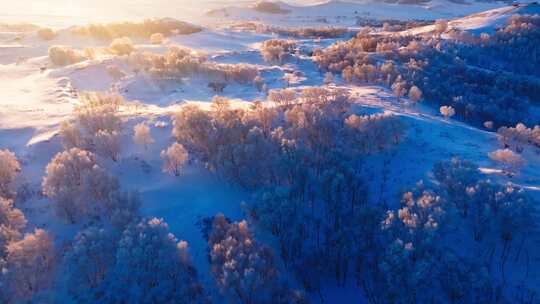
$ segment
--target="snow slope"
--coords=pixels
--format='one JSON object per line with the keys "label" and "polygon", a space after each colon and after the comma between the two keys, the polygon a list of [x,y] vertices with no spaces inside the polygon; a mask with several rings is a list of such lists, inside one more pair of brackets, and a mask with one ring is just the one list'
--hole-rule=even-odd
{"label": "snow slope", "polygon": [[469,2],[462,4],[447,0],[435,0],[419,5],[403,4],[369,0],[351,1],[331,0],[325,2],[308,4],[302,6],[285,4],[280,2],[276,2],[285,10],[290,12],[286,14],[269,14],[256,11],[249,5],[241,6],[229,6],[208,12],[207,16],[215,18],[223,18],[227,20],[256,20],[274,24],[303,25],[323,25],[344,26],[353,26],[358,18],[375,19],[418,20],[426,20],[447,19],[464,16],[508,5],[501,2]]}
{"label": "snow slope", "polygon": [[[528,4],[518,4],[494,9],[460,18],[455,19],[448,21],[448,28],[465,31],[478,35],[483,32],[488,33],[494,32],[497,28],[506,24],[508,20],[512,15],[519,14],[523,15],[528,14],[532,15],[536,14],[540,14],[540,4],[536,3],[532,3]],[[436,28],[432,25],[424,26],[401,32],[406,35],[415,35],[433,32]]]}

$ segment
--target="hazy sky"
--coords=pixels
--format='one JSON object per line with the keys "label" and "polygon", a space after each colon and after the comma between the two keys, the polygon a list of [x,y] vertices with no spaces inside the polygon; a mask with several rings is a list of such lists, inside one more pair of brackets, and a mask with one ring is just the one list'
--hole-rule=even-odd
{"label": "hazy sky", "polygon": [[[228,4],[236,4],[253,1],[211,0],[38,0],[0,0],[0,22],[30,22],[55,26],[62,26],[102,21],[121,20],[154,17],[161,17],[165,16],[179,18],[189,21],[201,15],[207,10]],[[292,3],[311,0],[288,0]]]}

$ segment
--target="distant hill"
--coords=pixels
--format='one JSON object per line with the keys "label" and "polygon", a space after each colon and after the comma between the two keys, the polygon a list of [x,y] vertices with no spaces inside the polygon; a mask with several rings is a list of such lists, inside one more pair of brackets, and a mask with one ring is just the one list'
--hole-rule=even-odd
{"label": "distant hill", "polygon": [[384,1],[366,0],[331,0],[329,1],[304,1],[298,2],[294,5],[278,1],[261,1],[250,4],[227,6],[207,12],[205,16],[217,18],[226,18],[238,20],[249,20],[258,19],[262,21],[266,19],[275,19],[280,16],[285,16],[290,20],[302,18],[311,18],[321,20],[325,18],[341,18],[344,23],[343,18],[353,19],[358,18],[407,20],[425,20],[450,19],[469,15],[509,5],[508,2],[494,1],[450,0],[388,0]]}

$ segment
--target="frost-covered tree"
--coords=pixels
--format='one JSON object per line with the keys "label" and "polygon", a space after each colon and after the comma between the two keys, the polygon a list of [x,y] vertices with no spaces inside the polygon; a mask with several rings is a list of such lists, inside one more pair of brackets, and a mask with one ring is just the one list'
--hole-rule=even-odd
{"label": "frost-covered tree", "polygon": [[221,291],[230,302],[243,304],[264,303],[290,303],[294,297],[294,293],[287,288],[282,286],[278,280],[278,272],[274,263],[274,257],[268,248],[258,244],[251,234],[246,221],[235,223],[229,223],[223,215],[217,215],[214,219],[212,232],[209,236],[211,266],[212,272]]}
{"label": "frost-covered tree", "polygon": [[274,107],[269,107],[262,103],[263,102],[256,101],[251,108],[250,111],[245,114],[244,120],[249,122],[255,125],[260,125],[260,127],[266,136],[269,136],[272,130],[279,115],[279,111]]}
{"label": "frost-covered tree", "polygon": [[187,151],[181,144],[177,143],[173,143],[168,149],[161,151],[161,157],[164,163],[163,166],[163,171],[167,173],[174,174],[175,176],[179,176],[181,171],[182,166],[187,162],[189,156]]}
{"label": "frost-covered tree", "polygon": [[296,45],[293,41],[274,39],[263,42],[261,49],[261,53],[265,61],[269,62],[276,61],[282,64],[285,59],[293,54],[296,47]]}
{"label": "frost-covered tree", "polygon": [[11,243],[7,246],[6,269],[8,295],[12,298],[15,303],[20,301],[29,300],[33,295],[49,285],[51,272],[53,270],[55,257],[53,242],[50,236],[43,230],[37,229],[32,233],[26,234],[23,239]]}
{"label": "frost-covered tree", "polygon": [[412,86],[409,91],[408,96],[410,100],[414,103],[415,103],[421,100],[423,95],[422,91],[416,86]]}
{"label": "frost-covered tree", "polygon": [[405,95],[407,92],[407,82],[402,79],[400,74],[394,82],[391,87],[398,100],[399,101],[401,97],[405,96]]}
{"label": "frost-covered tree", "polygon": [[62,144],[64,148],[69,149],[79,147],[83,147],[84,144],[81,132],[75,123],[68,122],[61,122],[60,129],[59,133],[62,139]]}
{"label": "frost-covered tree", "polygon": [[121,147],[120,146],[120,133],[116,131],[110,132],[106,130],[100,130],[93,136],[93,143],[97,153],[108,156],[114,161],[118,161],[120,154]]}
{"label": "frost-covered tree", "polygon": [[446,193],[450,203],[454,204],[459,212],[463,217],[467,217],[469,210],[471,207],[471,203],[467,195],[467,189],[474,187],[479,180],[480,179],[478,166],[468,161],[457,158],[454,158],[449,161],[441,161],[435,164],[433,171],[434,175],[440,186]]}
{"label": "frost-covered tree", "polygon": [[23,213],[18,209],[13,207],[13,201],[11,200],[0,197],[0,261],[4,259],[5,257],[7,245],[11,242],[20,239],[22,229],[26,226],[27,221]]}
{"label": "frost-covered tree", "polygon": [[123,233],[116,251],[115,264],[107,279],[104,303],[204,303],[205,301],[202,288],[198,281],[196,272],[189,259],[187,242],[179,241],[169,232],[168,225],[161,219],[154,218],[148,220],[144,220],[137,224],[130,225]]}
{"label": "frost-covered tree", "polygon": [[11,184],[14,180],[16,176],[21,169],[21,166],[14,153],[8,150],[0,150],[0,197],[7,197],[11,196],[12,189],[11,188]]}
{"label": "frost-covered tree", "polygon": [[519,123],[514,127],[502,127],[497,130],[497,134],[498,138],[501,143],[505,148],[509,148],[519,153],[523,152],[527,147],[533,146],[540,147],[540,126],[535,126],[532,128],[528,128],[524,123]]}
{"label": "frost-covered tree", "polygon": [[118,182],[113,178],[107,175],[105,171],[97,164],[95,155],[93,153],[76,148],[71,149],[57,154],[47,166],[45,176],[42,183],[43,193],[55,202],[58,214],[73,223],[80,217],[84,215],[97,215],[110,208],[111,200],[111,194],[118,190]]}
{"label": "frost-covered tree", "polygon": [[455,114],[455,109],[453,107],[449,106],[441,106],[440,108],[440,112],[445,118],[449,118],[454,116]]}
{"label": "frost-covered tree", "polygon": [[440,35],[445,32],[448,28],[448,21],[446,20],[437,20],[435,23],[435,29],[434,29],[436,34]]}
{"label": "frost-covered tree", "polygon": [[135,125],[133,131],[134,129],[133,141],[137,144],[144,147],[145,149],[149,148],[147,147],[154,142],[153,138],[152,138],[150,129],[148,125],[144,123],[140,123],[136,125]]}
{"label": "frost-covered tree", "polygon": [[290,89],[275,89],[269,91],[268,98],[271,102],[272,101],[281,106],[287,106],[293,103],[294,100],[296,100],[297,96],[296,92],[294,90]]}
{"label": "frost-covered tree", "polygon": [[398,117],[389,113],[383,113],[381,114],[376,114],[359,116],[354,114],[348,117],[345,121],[350,140],[354,141],[355,146],[351,148],[358,149],[361,153],[370,153],[382,151],[390,147],[399,143],[403,138],[405,134],[405,125]]}
{"label": "frost-covered tree", "polygon": [[213,132],[213,127],[209,113],[193,105],[187,105],[182,108],[181,111],[173,115],[173,135],[180,143],[191,143],[194,147],[189,147],[200,153],[208,154],[208,148],[210,144],[210,137]]}
{"label": "frost-covered tree", "polygon": [[66,269],[66,281],[68,285],[68,291],[77,301],[84,302],[94,302],[100,300],[101,291],[106,288],[103,284],[109,272],[115,263],[115,257],[117,237],[116,232],[99,227],[92,226],[78,233],[73,242],[72,248],[69,249],[64,259],[64,266]]}
{"label": "frost-covered tree", "polygon": [[122,126],[122,122],[118,114],[119,108],[124,102],[124,99],[119,95],[94,92],[88,92],[80,95],[81,104],[75,108],[76,121],[72,123],[66,122],[61,125],[60,132],[64,147],[68,149],[75,147],[91,151],[110,158],[117,161],[120,153],[120,138]]}
{"label": "frost-covered tree", "polygon": [[522,156],[509,149],[499,149],[489,153],[489,157],[494,161],[501,164],[505,173],[512,175],[517,173],[525,164],[525,161]]}
{"label": "frost-covered tree", "polygon": [[324,83],[325,85],[329,85],[333,83],[334,82],[334,78],[332,73],[331,72],[327,72],[325,75],[324,79]]}

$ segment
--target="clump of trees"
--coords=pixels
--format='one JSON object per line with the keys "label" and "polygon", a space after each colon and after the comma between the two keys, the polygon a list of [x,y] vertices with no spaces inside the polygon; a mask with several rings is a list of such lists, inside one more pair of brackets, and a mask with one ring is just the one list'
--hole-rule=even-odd
{"label": "clump of trees", "polygon": [[325,27],[287,27],[268,25],[256,22],[244,22],[231,25],[231,29],[261,33],[270,33],[282,36],[288,36],[298,38],[309,38],[313,39],[336,38],[342,37],[349,32],[347,28],[329,26]]}
{"label": "clump of trees", "polygon": [[313,59],[323,70],[341,74],[344,80],[348,82],[378,84],[392,88],[398,98],[406,95],[414,86],[413,92],[423,92],[409,96],[414,100],[421,97],[438,108],[442,106],[451,106],[455,111],[455,116],[480,126],[484,121],[492,121],[495,128],[504,125],[514,125],[519,122],[534,125],[540,122],[537,118],[529,115],[528,109],[540,92],[540,85],[531,75],[537,75],[537,71],[532,68],[536,64],[522,65],[522,57],[540,58],[538,45],[540,22],[537,17],[525,15],[517,15],[491,35],[478,36],[452,29],[449,39],[442,39],[440,33],[448,31],[446,22],[437,22],[434,32],[414,36],[408,35],[373,34],[363,31],[349,41],[339,42],[323,50],[316,50],[313,54]]}
{"label": "clump of trees", "polygon": [[124,231],[118,243],[116,251],[115,262],[108,277],[104,281],[108,287],[104,296],[106,302],[114,303],[126,301],[131,302],[158,303],[178,302],[197,303],[205,303],[205,298],[195,270],[191,263],[189,256],[187,242],[178,240],[168,231],[168,225],[161,219],[153,218],[147,220],[143,220],[139,223],[129,225]]}
{"label": "clump of trees", "polygon": [[0,270],[0,302],[5,303],[17,303],[31,300],[33,296],[40,292],[49,285],[49,278],[54,265],[55,254],[52,239],[44,230],[38,229],[30,233],[23,234],[23,230],[26,226],[27,221],[23,212],[14,206],[15,195],[12,189],[12,182],[20,170],[20,165],[13,153],[7,150],[0,150]]}
{"label": "clump of trees", "polygon": [[540,126],[537,125],[529,129],[525,124],[519,123],[514,127],[502,127],[497,130],[497,136],[500,142],[504,147],[515,151],[519,153],[523,152],[527,147],[535,147],[539,153],[540,151]]}
{"label": "clump of trees", "polygon": [[72,148],[56,155],[47,166],[46,171],[46,175],[43,180],[42,186],[44,194],[55,202],[57,211],[59,215],[72,223],[74,223],[84,217],[89,217],[103,215],[112,215],[113,211],[113,206],[115,202],[113,194],[119,190],[118,182],[107,174],[98,164],[95,155],[91,152],[86,151],[78,148]]}
{"label": "clump of trees", "polygon": [[384,151],[399,143],[403,138],[405,134],[404,124],[399,118],[392,114],[388,113],[383,113],[381,114],[361,115],[361,116],[353,114],[347,118],[345,122],[348,128],[351,140],[355,145],[355,149],[358,149],[362,153],[366,154]]}
{"label": "clump of trees", "polygon": [[[413,191],[407,191],[402,195],[399,207],[385,213],[374,213],[376,217],[383,216],[379,227],[372,230],[365,230],[361,240],[368,240],[368,246],[358,253],[357,276],[359,283],[370,303],[391,302],[418,303],[439,302],[507,302],[517,280],[509,280],[507,270],[514,265],[528,264],[525,252],[532,249],[529,236],[536,231],[537,206],[519,187],[510,184],[500,185],[482,178],[477,166],[470,162],[455,158],[437,163],[433,170],[436,183],[430,190],[422,181]],[[520,268],[525,277],[528,270]]]}
{"label": "clump of trees", "polygon": [[0,150],[0,197],[11,197],[13,194],[12,183],[20,170],[21,170],[21,166],[19,162],[14,153],[8,150]]}
{"label": "clump of trees", "polygon": [[42,229],[37,229],[32,233],[28,233],[20,240],[9,243],[6,248],[7,255],[6,260],[7,268],[6,266],[5,280],[6,284],[5,289],[1,292],[6,292],[8,301],[15,303],[19,301],[31,300],[33,295],[50,285],[50,276],[54,266],[55,255],[53,242],[51,237]]}
{"label": "clump of trees", "polygon": [[116,38],[127,37],[136,37],[147,38],[156,33],[160,33],[165,36],[178,35],[186,35],[202,31],[200,27],[184,22],[169,18],[163,18],[161,19],[147,19],[139,23],[126,22],[103,24],[92,24],[85,26],[75,27],[71,29],[72,33],[101,39],[112,40]]}
{"label": "clump of trees", "polygon": [[136,219],[121,230],[113,230],[98,226],[91,226],[78,233],[65,257],[64,262],[69,271],[65,274],[69,293],[76,301],[114,303],[122,302],[167,303],[172,302],[203,303],[207,302],[197,278],[197,274],[191,263],[187,242],[179,241],[169,232],[168,225],[161,219],[156,218],[140,220]]}
{"label": "clump of trees", "polygon": [[122,130],[122,121],[119,115],[119,108],[125,101],[120,95],[114,94],[107,94],[96,92],[88,92],[80,95],[81,104],[74,109],[76,120],[73,122],[65,122],[61,125],[60,134],[64,148],[68,149],[77,148],[90,151],[109,158],[117,162],[120,154],[120,138]]}
{"label": "clump of trees", "polygon": [[265,61],[270,62],[275,62],[282,63],[290,56],[295,53],[296,46],[296,42],[288,40],[272,39],[273,40],[268,40],[263,42],[261,46],[261,53]]}
{"label": "clump of trees", "polygon": [[357,17],[356,25],[363,27],[380,28],[384,31],[391,32],[397,32],[422,26],[430,25],[433,24],[433,21],[427,20],[410,20],[406,21],[398,20],[386,20],[372,19],[364,17]]}
{"label": "clump of trees", "polygon": [[217,284],[221,292],[229,300],[240,303],[303,303],[304,299],[300,293],[289,288],[285,281],[281,278],[270,249],[260,244],[254,239],[246,221],[235,223],[229,223],[221,213],[214,218],[211,232],[208,241],[210,248],[211,269]]}
{"label": "clump of trees", "polygon": [[293,27],[264,26],[263,25],[264,29],[262,31],[266,32],[275,33],[279,35],[288,36],[299,38],[310,38],[314,39],[319,38],[337,38],[342,37],[349,31],[345,28],[333,27],[299,27],[301,28]]}
{"label": "clump of trees", "polygon": [[253,7],[254,10],[265,13],[276,14],[286,14],[290,12],[289,10],[284,9],[277,3],[266,1],[258,1]]}
{"label": "clump of trees", "polygon": [[6,251],[7,245],[14,241],[19,240],[21,236],[22,229],[25,228],[27,221],[22,211],[18,209],[13,206],[13,200],[5,198],[0,196],[0,224],[2,228],[0,232],[0,261],[4,261],[6,257]]}
{"label": "clump of trees", "polygon": [[[281,256],[288,267],[297,274],[305,289],[315,292],[320,288],[320,279],[325,275],[333,276],[341,283],[345,282],[353,258],[345,253],[354,247],[355,227],[370,215],[371,209],[367,204],[366,191],[362,176],[355,169],[360,156],[376,151],[391,149],[403,139],[405,126],[398,118],[388,114],[370,117],[351,118],[354,114],[347,94],[341,90],[324,88],[306,88],[298,96],[271,104],[256,103],[249,109],[233,108],[226,98],[215,98],[209,112],[193,105],[184,107],[181,111],[173,116],[173,135],[189,152],[193,157],[205,163],[212,170],[255,192],[253,200],[248,206],[253,221],[271,233],[278,239]],[[368,142],[376,136],[377,144],[361,146],[358,142]]]}
{"label": "clump of trees", "polygon": [[253,83],[259,74],[258,68],[254,65],[246,64],[221,64],[213,62],[209,62],[204,54],[196,53],[189,49],[177,47],[171,47],[164,55],[134,52],[128,59],[130,63],[135,68],[142,71],[146,71],[154,77],[161,79],[172,79],[181,81],[182,77],[202,75],[210,78],[213,82],[217,83],[221,82],[226,84],[231,82],[246,83]]}

